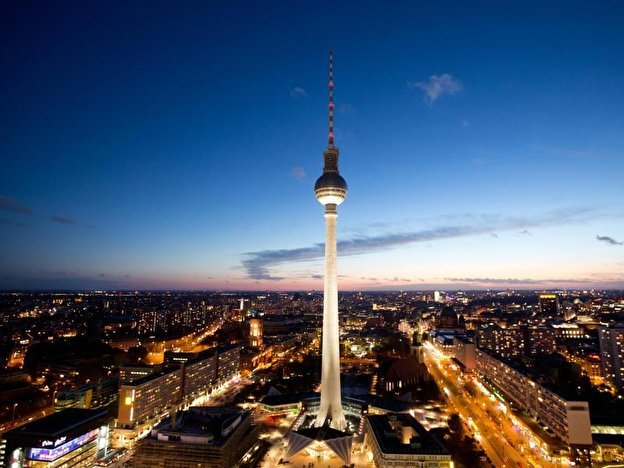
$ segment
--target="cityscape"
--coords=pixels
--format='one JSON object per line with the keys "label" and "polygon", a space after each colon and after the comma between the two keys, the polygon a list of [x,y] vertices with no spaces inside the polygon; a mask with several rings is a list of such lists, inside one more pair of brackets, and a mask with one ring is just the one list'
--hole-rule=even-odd
{"label": "cityscape", "polygon": [[17,3],[0,5],[3,131],[0,189],[0,465],[12,468],[126,467],[295,468],[505,468],[624,467],[624,243],[621,175],[624,171],[623,6],[615,2],[573,2],[438,3],[274,2]]}

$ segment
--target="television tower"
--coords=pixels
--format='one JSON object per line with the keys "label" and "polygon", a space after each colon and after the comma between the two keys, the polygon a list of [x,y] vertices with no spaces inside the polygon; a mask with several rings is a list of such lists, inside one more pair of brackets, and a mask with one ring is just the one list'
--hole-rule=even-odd
{"label": "television tower", "polygon": [[338,164],[339,151],[334,145],[334,136],[333,117],[334,113],[333,92],[333,54],[330,50],[329,77],[329,122],[328,145],[323,154],[324,158],[324,164],[323,173],[315,183],[315,194],[318,201],[326,207],[324,212],[326,229],[325,242],[324,308],[323,313],[321,398],[319,411],[315,423],[316,427],[323,426],[329,419],[330,427],[340,430],[346,429],[346,422],[341,402],[338,305],[337,272],[337,253],[336,230],[337,207],[345,200],[347,193],[347,185],[345,179],[339,175]]}

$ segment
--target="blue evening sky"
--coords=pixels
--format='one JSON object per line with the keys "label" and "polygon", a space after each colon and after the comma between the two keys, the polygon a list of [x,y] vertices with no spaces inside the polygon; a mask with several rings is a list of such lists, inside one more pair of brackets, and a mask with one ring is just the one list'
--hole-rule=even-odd
{"label": "blue evening sky", "polygon": [[323,210],[311,192],[322,166],[322,152],[326,144],[328,51],[333,48],[335,56],[336,143],[341,152],[340,169],[349,185],[349,196],[339,211],[339,268],[342,289],[624,287],[624,52],[624,5],[620,2],[563,1],[515,2],[230,1],[140,2],[3,2],[0,12],[0,289],[65,288],[322,289]]}

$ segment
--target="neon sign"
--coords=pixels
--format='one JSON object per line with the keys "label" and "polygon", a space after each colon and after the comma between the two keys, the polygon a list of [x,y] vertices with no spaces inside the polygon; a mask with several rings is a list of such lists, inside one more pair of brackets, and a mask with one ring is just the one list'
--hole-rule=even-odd
{"label": "neon sign", "polygon": [[73,451],[94,439],[98,433],[98,429],[95,429],[55,448],[31,448],[29,449],[27,458],[31,460],[44,461],[53,461]]}

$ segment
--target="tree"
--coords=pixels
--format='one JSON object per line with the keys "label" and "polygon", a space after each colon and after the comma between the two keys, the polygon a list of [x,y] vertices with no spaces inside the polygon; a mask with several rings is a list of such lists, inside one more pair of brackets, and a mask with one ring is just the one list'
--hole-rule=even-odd
{"label": "tree", "polygon": [[457,435],[457,438],[460,439],[464,437],[464,431],[462,422],[460,416],[456,413],[452,413],[448,421],[448,426],[451,432]]}

